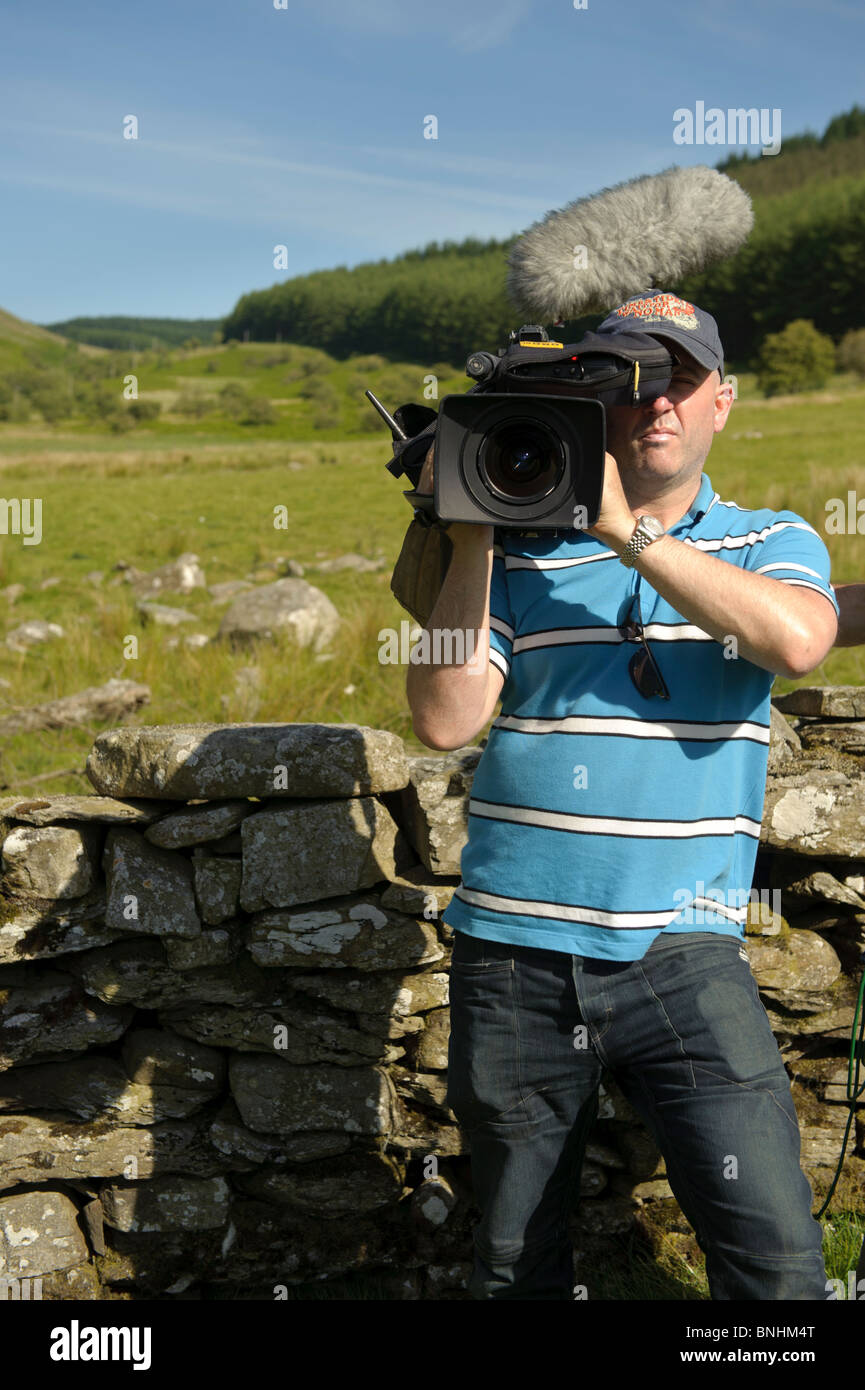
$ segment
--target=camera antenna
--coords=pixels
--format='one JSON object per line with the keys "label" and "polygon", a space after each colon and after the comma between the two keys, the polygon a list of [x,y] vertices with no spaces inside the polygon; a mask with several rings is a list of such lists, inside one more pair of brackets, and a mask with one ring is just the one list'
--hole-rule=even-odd
{"label": "camera antenna", "polygon": [[403,429],[369,389],[366,389],[365,395],[391,430],[394,438],[404,441],[409,439],[410,437]]}

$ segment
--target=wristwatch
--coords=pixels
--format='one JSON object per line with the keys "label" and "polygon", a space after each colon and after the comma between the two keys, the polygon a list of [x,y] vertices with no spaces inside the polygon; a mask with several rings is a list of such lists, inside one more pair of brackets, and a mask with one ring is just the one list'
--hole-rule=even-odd
{"label": "wristwatch", "polygon": [[647,514],[639,517],[634,532],[624,549],[619,556],[620,561],[628,568],[633,567],[634,560],[650,543],[665,534],[665,529],[662,523],[656,518]]}

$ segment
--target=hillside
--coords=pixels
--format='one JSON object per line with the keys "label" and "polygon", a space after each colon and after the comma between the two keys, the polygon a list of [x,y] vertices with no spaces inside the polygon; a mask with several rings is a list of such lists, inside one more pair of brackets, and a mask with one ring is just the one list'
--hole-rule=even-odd
{"label": "hillside", "polygon": [[45,345],[52,344],[58,347],[65,347],[66,340],[59,334],[17,317],[0,308],[0,343],[7,344]]}
{"label": "hillside", "polygon": [[[285,344],[221,344],[203,348],[131,352],[101,350],[59,341],[37,334],[17,342],[0,334],[0,421],[15,427],[58,425],[64,421],[72,432],[122,434],[142,430],[149,436],[238,439],[337,439],[359,435],[388,441],[389,433],[363,393],[369,386],[389,408],[423,396],[425,380],[416,366],[392,363],[382,355],[355,356],[343,362],[314,348]],[[442,362],[433,364],[440,394],[466,389],[461,369]],[[123,387],[131,371],[136,379],[137,395],[127,399]]]}
{"label": "hillside", "polygon": [[801,189],[811,182],[865,174],[865,109],[854,106],[850,111],[832,119],[821,136],[810,132],[783,139],[779,156],[766,158],[760,154],[733,154],[715,167],[734,178],[754,197],[776,197]]}
{"label": "hillside", "polygon": [[194,346],[220,341],[222,320],[151,318],[132,316],[112,316],[108,317],[80,317],[44,326],[77,342],[113,350],[145,350],[168,347]]}
{"label": "hillside", "polygon": [[[722,320],[728,356],[740,363],[751,360],[762,338],[797,317],[808,318],[838,341],[845,331],[865,323],[861,289],[865,239],[865,110],[856,108],[831,120],[821,136],[808,133],[784,138],[780,152],[773,157],[732,155],[718,165],[752,194],[756,228],[738,256],[706,273],[667,287],[695,300]],[[336,356],[373,352],[420,363],[439,358],[461,361],[472,348],[500,344],[520,317],[506,295],[506,254],[513,240],[483,242],[472,239],[461,243],[433,243],[393,259],[299,276],[242,296],[224,323],[225,339],[284,340],[316,346]],[[598,321],[596,315],[565,326],[567,338],[575,338]]]}
{"label": "hillside", "polygon": [[112,369],[110,355],[102,348],[76,344],[55,333],[0,309],[0,420],[27,424],[35,408],[43,422],[52,423],[70,414],[76,388],[104,379]]}
{"label": "hillside", "polygon": [[0,401],[4,391],[14,384],[22,373],[41,372],[68,366],[72,361],[103,356],[103,349],[79,346],[56,333],[0,309]]}

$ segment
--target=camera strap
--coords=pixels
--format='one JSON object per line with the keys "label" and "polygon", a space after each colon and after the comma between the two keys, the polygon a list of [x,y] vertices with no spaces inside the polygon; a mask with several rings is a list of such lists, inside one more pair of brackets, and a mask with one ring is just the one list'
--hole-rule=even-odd
{"label": "camera strap", "polygon": [[676,362],[667,347],[648,335],[587,333],[579,343],[553,346],[510,346],[493,377],[484,385],[517,392],[529,382],[536,385],[566,383],[574,395],[590,395],[609,405],[637,405],[658,395],[669,383]]}

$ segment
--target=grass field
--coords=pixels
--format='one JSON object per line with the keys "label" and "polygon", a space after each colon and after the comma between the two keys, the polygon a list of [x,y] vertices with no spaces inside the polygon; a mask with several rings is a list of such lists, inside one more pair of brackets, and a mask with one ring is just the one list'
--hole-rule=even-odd
{"label": "grass field", "polygon": [[[280,409],[278,424],[251,428],[215,417],[195,424],[170,414],[118,436],[96,424],[0,423],[0,494],[42,498],[42,542],[30,547],[17,535],[0,535],[0,588],[19,582],[26,592],[4,613],[4,632],[33,617],[58,622],[67,635],[21,653],[3,652],[0,715],[122,676],[149,684],[152,700],[137,717],[147,723],[248,720],[354,722],[395,730],[415,749],[401,666],[378,664],[379,631],[408,619],[389,591],[390,573],[411,514],[400,492],[408,483],[385,472],[390,440],[361,396],[367,381],[389,406],[422,397],[424,369],[365,358],[327,366],[342,415],[355,411],[355,437],[331,438],[307,425],[294,434],[291,405]],[[856,535],[825,535],[826,504],[851,490],[865,498],[861,434],[865,389],[839,377],[830,391],[763,401],[744,375],[727,429],[714,442],[707,471],[721,496],[744,505],[794,509],[827,539],[835,582],[865,579],[865,542]],[[332,598],[344,622],[327,661],[282,641],[235,654],[221,644],[195,650],[166,647],[175,630],[143,624],[127,584],[111,585],[112,567],[120,560],[149,571],[185,551],[197,553],[209,584],[262,571],[268,579],[281,573],[281,560],[296,559],[308,567],[305,577]],[[184,372],[201,391],[243,376],[250,390],[279,402],[273,378],[286,364],[271,359],[308,351],[277,345],[247,345],[175,354],[161,367],[153,354],[141,368],[140,394],[178,392]],[[6,790],[26,791],[34,778],[57,769],[82,768],[96,728],[14,736],[3,742],[0,782]],[[806,683],[865,683],[865,647],[834,651]],[[214,634],[225,609],[203,590],[165,596],[166,603],[189,610],[199,620],[188,630]],[[316,574],[317,562],[350,551],[385,560],[379,572]],[[90,789],[83,776],[63,776],[40,783],[49,792]],[[466,389],[465,377],[441,373],[439,393]],[[124,640],[138,634],[138,659],[124,657]],[[287,530],[274,528],[275,508],[288,512]],[[84,577],[93,569],[105,572],[98,587]],[[240,670],[257,667],[257,684]],[[217,360],[220,374],[202,372]]]}

